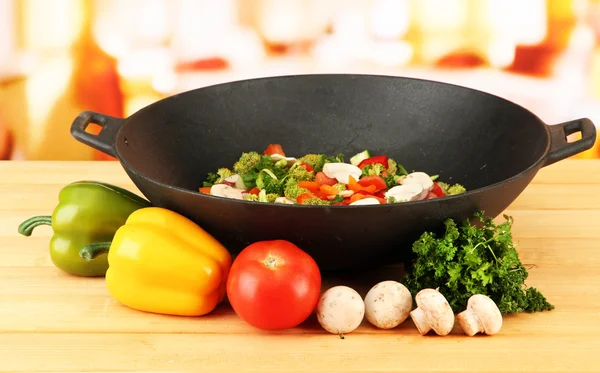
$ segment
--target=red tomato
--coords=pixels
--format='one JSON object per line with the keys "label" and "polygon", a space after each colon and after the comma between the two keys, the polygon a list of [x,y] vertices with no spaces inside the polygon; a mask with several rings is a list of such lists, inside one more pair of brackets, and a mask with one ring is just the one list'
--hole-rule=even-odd
{"label": "red tomato", "polygon": [[444,196],[446,195],[444,191],[440,186],[438,183],[434,182],[433,185],[434,185],[431,191],[433,193],[437,196]]}
{"label": "red tomato", "polygon": [[285,156],[285,154],[282,149],[282,146],[279,144],[269,144],[267,148],[264,152],[264,155],[281,154],[279,155]]}
{"label": "red tomato", "polygon": [[272,240],[256,242],[246,247],[236,258],[231,266],[227,281],[227,295],[230,303],[236,314],[246,322],[260,329],[267,330],[276,330],[292,328],[297,326],[306,320],[314,310],[320,297],[321,285],[321,276],[319,268],[313,258],[291,242],[283,240]]}
{"label": "red tomato", "polygon": [[436,194],[432,192],[429,192],[425,199],[426,200],[437,198],[438,198],[440,197]]}
{"label": "red tomato", "polygon": [[253,194],[258,195],[260,193],[260,189],[256,187],[252,188],[249,192],[249,194]]}
{"label": "red tomato", "polygon": [[380,156],[375,156],[365,159],[361,162],[359,163],[358,168],[363,169],[366,165],[370,164],[374,164],[378,163],[381,164],[387,169],[389,165],[388,166],[388,161],[387,156],[383,155],[378,155]]}
{"label": "red tomato", "polygon": [[304,166],[306,170],[310,172],[310,171],[314,171],[313,167],[306,163],[304,162],[302,162],[298,165]]}
{"label": "red tomato", "polygon": [[337,183],[337,179],[328,177],[322,172],[317,172],[315,176],[316,178],[316,182],[322,185],[329,185],[331,186]]}
{"label": "red tomato", "polygon": [[364,187],[369,187],[367,186],[374,185],[375,187],[375,192],[383,190],[387,188],[387,186],[384,179],[379,176],[365,176],[358,180],[358,184]]}

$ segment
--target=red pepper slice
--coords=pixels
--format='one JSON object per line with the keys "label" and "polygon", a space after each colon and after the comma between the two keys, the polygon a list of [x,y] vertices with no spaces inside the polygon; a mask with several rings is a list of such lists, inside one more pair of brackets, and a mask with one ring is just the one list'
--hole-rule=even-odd
{"label": "red pepper slice", "polygon": [[443,189],[438,183],[434,182],[433,185],[434,185],[431,191],[431,192],[440,197],[446,195]]}
{"label": "red pepper slice", "polygon": [[283,152],[282,147],[280,144],[269,144],[265,151],[264,150],[264,155],[268,155],[279,154],[285,157],[285,153]]}
{"label": "red pepper slice", "polygon": [[374,193],[386,189],[387,187],[385,180],[382,177],[373,175],[375,176],[365,176],[361,178],[358,180],[358,184],[362,186],[363,187],[368,187],[374,184],[375,188],[375,189]]}
{"label": "red pepper slice", "polygon": [[310,171],[314,171],[313,167],[312,167],[308,164],[304,162],[300,162],[302,163],[298,164],[305,167],[307,171],[312,172]]}
{"label": "red pepper slice", "polygon": [[381,164],[387,169],[389,165],[387,156],[383,155],[377,155],[379,156],[374,156],[366,159],[359,163],[358,168],[363,169],[366,165],[373,164],[377,164],[377,163]]}
{"label": "red pepper slice", "polygon": [[309,199],[317,197],[314,194],[310,193],[304,193],[300,195],[299,195],[296,200],[297,200],[297,203],[302,204],[303,204],[303,202]]}
{"label": "red pepper slice", "polygon": [[376,187],[375,185],[363,186],[358,183],[352,176],[349,176],[349,179],[348,188],[356,193],[363,191],[367,192],[370,194],[376,192]]}

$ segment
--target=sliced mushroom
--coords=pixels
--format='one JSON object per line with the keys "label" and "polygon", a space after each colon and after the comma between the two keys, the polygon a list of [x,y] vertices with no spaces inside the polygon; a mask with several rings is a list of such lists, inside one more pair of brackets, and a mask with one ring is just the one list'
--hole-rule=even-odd
{"label": "sliced mushroom", "polygon": [[243,180],[240,175],[236,174],[233,175],[225,179],[224,180],[225,183],[236,188],[245,190],[247,188],[246,187]]}
{"label": "sliced mushroom", "polygon": [[382,329],[392,329],[399,325],[408,318],[412,305],[412,297],[410,291],[401,283],[389,280],[380,282],[371,288],[367,294],[364,301],[365,305],[365,315],[368,321],[375,326]]}
{"label": "sliced mushroom", "polygon": [[473,336],[480,332],[490,335],[497,334],[501,329],[503,321],[501,313],[495,302],[486,295],[476,294],[470,297],[468,301],[466,310],[457,315],[457,320],[462,330],[469,336]]}
{"label": "sliced mushroom", "polygon": [[352,190],[345,190],[341,191],[337,194],[345,198],[350,197],[354,194],[354,191]]}
{"label": "sliced mushroom", "polygon": [[415,301],[417,305],[416,309],[410,312],[410,316],[422,336],[426,334],[433,329],[436,334],[444,336],[450,333],[454,325],[454,314],[449,304],[444,296],[438,291],[434,289],[422,289],[415,297]]}
{"label": "sliced mushroom", "polygon": [[423,172],[414,172],[409,174],[399,182],[403,185],[409,185],[418,184],[422,186],[422,188],[428,192],[433,189],[434,184],[429,175]]}
{"label": "sliced mushroom", "polygon": [[327,177],[331,178],[335,178],[339,183],[349,184],[349,176],[353,176],[354,180],[359,180],[362,174],[362,170],[358,167],[350,164],[344,163],[326,163],[323,167],[323,172]]}
{"label": "sliced mushroom", "polygon": [[211,187],[210,192],[211,195],[228,198],[239,199],[243,199],[243,195],[245,192],[245,190],[239,189],[226,184],[216,184]]}
{"label": "sliced mushroom", "polygon": [[278,197],[275,199],[275,203],[288,204],[296,204],[296,202],[286,197]]}
{"label": "sliced mushroom", "polygon": [[287,165],[288,167],[293,165],[293,164],[297,162],[297,159],[293,157],[286,157],[282,155],[278,154],[272,154],[271,157],[275,162],[277,162],[281,160],[285,160],[287,161]]}
{"label": "sliced mushroom", "polygon": [[349,204],[350,206],[355,205],[377,205],[381,203],[375,198],[368,197],[356,201]]}
{"label": "sliced mushroom", "polygon": [[414,201],[423,199],[428,195],[428,191],[424,189],[420,184],[407,184],[393,187],[387,191],[384,195],[389,201],[392,197],[396,201],[403,202]]}

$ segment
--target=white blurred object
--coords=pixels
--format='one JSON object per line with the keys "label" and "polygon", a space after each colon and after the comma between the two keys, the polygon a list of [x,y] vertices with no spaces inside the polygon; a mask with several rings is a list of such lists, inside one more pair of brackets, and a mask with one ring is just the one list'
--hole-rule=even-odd
{"label": "white blurred object", "polygon": [[221,55],[225,46],[224,41],[232,31],[237,28],[237,0],[177,0],[173,2],[175,9],[173,21],[174,25],[171,46],[176,60],[180,62]]}
{"label": "white blurred object", "polygon": [[165,44],[170,36],[172,27],[171,18],[171,11],[173,7],[173,3],[167,0],[96,0],[96,11],[97,17],[94,26],[94,33],[99,46],[105,51],[116,58],[124,57],[133,50],[140,48],[144,49]]}
{"label": "white blurred object", "polygon": [[410,17],[409,0],[373,0],[372,5],[368,14],[368,22],[371,32],[375,38],[386,39],[399,39],[406,33],[409,27]]}
{"label": "white blurred object", "polygon": [[275,44],[279,44],[290,45],[298,42],[311,41],[319,38],[325,29],[332,15],[349,6],[353,0],[342,1],[338,0],[256,0],[257,14],[256,13],[257,22],[257,29],[263,38],[269,42]]}
{"label": "white blurred object", "polygon": [[242,68],[246,68],[259,65],[266,58],[266,53],[261,40],[255,30],[248,28],[237,27],[224,37],[223,43],[224,47],[223,54],[233,69]]}
{"label": "white blurred object", "polygon": [[317,40],[312,50],[312,56],[317,64],[326,67],[334,67],[347,66],[363,59],[369,54],[371,47],[368,26],[366,16],[368,10],[366,2],[358,0],[352,0],[347,2],[331,20],[332,34],[321,38]]}
{"label": "white blurred object", "polygon": [[14,9],[12,0],[0,0],[0,77],[2,74],[2,70],[13,57],[15,47],[14,22]]}
{"label": "white blurred object", "polygon": [[547,32],[547,13],[546,0],[487,0],[487,8],[486,15],[482,20],[487,23],[493,34],[506,38],[510,38],[516,45],[534,45],[543,41]]}
{"label": "white blurred object", "polygon": [[397,67],[402,66],[406,66],[410,61],[413,55],[413,51],[412,47],[409,43],[402,41],[375,41],[370,44],[368,58],[369,61],[381,66]]}

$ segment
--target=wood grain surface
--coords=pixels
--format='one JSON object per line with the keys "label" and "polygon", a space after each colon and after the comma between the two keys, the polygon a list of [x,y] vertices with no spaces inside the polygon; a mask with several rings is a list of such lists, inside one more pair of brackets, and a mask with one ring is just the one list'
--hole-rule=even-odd
{"label": "wood grain surface", "polygon": [[[226,303],[209,315],[196,318],[173,317],[139,312],[122,306],[109,296],[102,278],[93,279],[70,276],[53,267],[48,254],[48,242],[52,232],[50,227],[38,227],[31,237],[19,236],[17,225],[30,216],[51,213],[56,205],[58,191],[69,182],[86,179],[102,180],[138,192],[117,162],[0,162],[0,372],[234,372],[238,371],[333,372],[600,372],[600,160],[576,160],[570,159],[545,167],[506,212],[515,218],[513,233],[522,262],[531,266],[527,284],[539,288],[556,307],[552,312],[506,316],[500,335],[467,337],[457,328],[448,336],[420,335],[410,319],[393,330],[377,330],[365,320],[359,329],[342,339],[323,331],[313,316],[300,327],[280,332],[259,331],[241,321]],[[399,268],[389,267],[378,271],[325,279],[324,287],[339,284],[354,286],[363,294],[380,279],[400,279],[402,273]]]}

